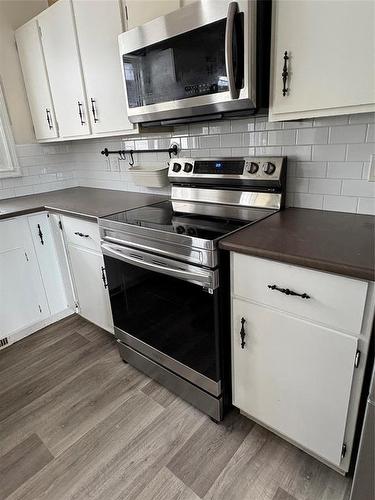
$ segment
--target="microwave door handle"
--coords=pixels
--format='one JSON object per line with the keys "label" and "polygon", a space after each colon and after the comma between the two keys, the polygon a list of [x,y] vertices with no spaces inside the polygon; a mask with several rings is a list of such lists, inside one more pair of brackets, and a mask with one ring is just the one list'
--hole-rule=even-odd
{"label": "microwave door handle", "polygon": [[233,58],[233,45],[234,27],[235,17],[238,11],[238,6],[237,2],[231,2],[228,6],[227,18],[225,36],[225,58],[229,92],[232,99],[238,99],[239,95],[239,91],[236,87],[236,83],[234,71]]}
{"label": "microwave door handle", "polygon": [[209,288],[215,288],[214,284],[209,282],[213,281],[213,280],[208,273],[203,273],[187,271],[177,268],[169,267],[159,263],[143,261],[143,260],[124,254],[120,251],[115,250],[108,245],[102,243],[102,250],[104,255],[110,256],[114,256],[125,262],[132,264],[147,270],[157,271],[163,274],[193,282],[198,283],[202,286]]}

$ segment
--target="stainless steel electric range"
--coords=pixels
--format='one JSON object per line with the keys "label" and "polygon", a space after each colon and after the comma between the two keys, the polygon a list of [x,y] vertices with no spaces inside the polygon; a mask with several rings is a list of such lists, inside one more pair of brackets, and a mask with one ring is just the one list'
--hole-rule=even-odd
{"label": "stainless steel electric range", "polygon": [[218,241],[230,233],[262,219],[283,208],[285,195],[286,159],[282,157],[242,158],[202,159],[181,158],[170,161],[169,176],[172,187],[170,200],[114,214],[98,220],[116,336],[122,358],[203,411],[217,421],[222,419],[226,408],[230,403],[230,333],[229,270],[227,254],[219,252]]}

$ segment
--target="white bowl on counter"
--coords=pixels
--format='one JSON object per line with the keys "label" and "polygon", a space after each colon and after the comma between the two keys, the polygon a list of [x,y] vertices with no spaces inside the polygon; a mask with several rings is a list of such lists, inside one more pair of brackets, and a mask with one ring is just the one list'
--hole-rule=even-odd
{"label": "white bowl on counter", "polygon": [[136,184],[141,186],[159,188],[166,186],[169,182],[168,177],[168,166],[134,166],[129,168],[128,172],[131,177],[132,181]]}

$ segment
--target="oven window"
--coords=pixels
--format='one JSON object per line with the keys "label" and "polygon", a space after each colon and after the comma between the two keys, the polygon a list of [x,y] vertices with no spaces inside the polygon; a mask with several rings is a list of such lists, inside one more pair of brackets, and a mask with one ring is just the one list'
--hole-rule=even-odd
{"label": "oven window", "polygon": [[179,279],[141,268],[104,255],[113,317],[115,326],[152,347],[211,379],[217,382],[220,378],[217,356],[218,348],[218,326],[215,314],[215,304],[218,298],[216,291],[211,295],[198,286]]}
{"label": "oven window", "polygon": [[207,94],[213,94],[228,91],[228,84],[225,61],[225,37],[226,19],[218,21],[128,54],[123,55],[123,61],[129,108],[138,107]]}

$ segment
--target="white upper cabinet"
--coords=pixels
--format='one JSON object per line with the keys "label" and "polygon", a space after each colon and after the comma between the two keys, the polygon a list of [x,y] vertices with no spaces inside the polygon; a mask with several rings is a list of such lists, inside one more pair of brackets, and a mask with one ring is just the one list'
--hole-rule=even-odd
{"label": "white upper cabinet", "polygon": [[[370,1],[322,0],[276,0],[273,5],[273,37],[271,65],[270,120],[274,121],[371,111],[375,110],[375,62],[373,50],[373,42],[375,35],[375,3]],[[283,95],[284,53],[287,52],[285,87],[288,91]]]}
{"label": "white upper cabinet", "polygon": [[[39,15],[38,20],[41,31],[41,39],[56,113],[61,137],[68,138],[78,136],[85,136],[91,133],[88,117],[88,113],[80,59],[72,8],[71,0],[60,0]],[[105,23],[105,18],[100,21]]]}
{"label": "white upper cabinet", "polygon": [[134,126],[127,119],[126,104],[118,46],[118,35],[124,31],[121,16],[121,6],[118,0],[110,0],[106,1],[100,0],[87,1],[83,0],[73,0],[73,7],[77,29],[77,33],[85,83],[92,131],[95,134],[133,130]]}
{"label": "white upper cabinet", "polygon": [[167,14],[181,7],[180,0],[125,0],[126,15],[127,21],[127,29],[132,29],[156,18]]}
{"label": "white upper cabinet", "polygon": [[22,69],[28,99],[36,137],[39,140],[58,138],[58,134],[54,111],[44,59],[37,22],[35,18],[17,30],[15,34],[18,51]]}

